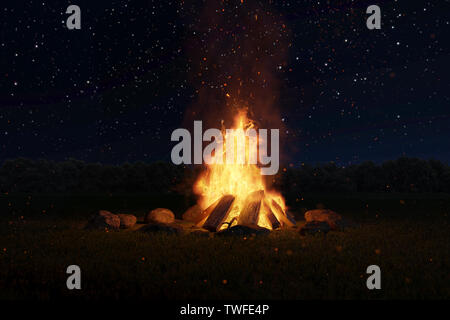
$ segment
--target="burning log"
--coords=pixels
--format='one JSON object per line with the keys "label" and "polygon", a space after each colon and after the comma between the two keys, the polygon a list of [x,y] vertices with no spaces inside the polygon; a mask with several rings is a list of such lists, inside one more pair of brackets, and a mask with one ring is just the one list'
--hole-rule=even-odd
{"label": "burning log", "polygon": [[[215,202],[202,212],[203,220],[197,224],[210,231],[215,232],[223,228],[224,224],[228,224],[229,229],[235,224],[241,226],[246,226],[251,228],[260,227],[271,229],[277,229],[284,226],[290,226],[295,225],[295,220],[293,222],[291,217],[286,214],[284,210],[276,201],[266,194],[264,190],[259,190],[251,193],[244,199],[241,210],[237,207],[235,195],[225,195]],[[236,215],[236,210],[239,210],[238,215],[233,217],[232,221],[228,221],[230,218],[230,214]]]}
{"label": "burning log", "polygon": [[285,214],[288,219],[293,226],[297,225],[296,224],[296,221],[294,217],[290,212],[286,211]]}
{"label": "burning log", "polygon": [[268,221],[269,221],[272,227],[272,229],[277,229],[281,227],[281,224],[275,215],[267,202],[266,198],[263,202],[264,209],[266,213]]}
{"label": "burning log", "polygon": [[235,199],[234,195],[224,195],[215,203],[206,209],[205,215],[207,218],[204,224],[203,223],[203,228],[214,232],[218,230],[227,218],[232,207],[232,205]]}
{"label": "burning log", "polygon": [[250,226],[257,225],[258,223],[260,212],[261,207],[261,203],[264,197],[264,190],[259,190],[261,191],[256,191],[249,194],[246,199],[244,203],[243,208],[240,213],[238,220],[238,225],[245,225]]}
{"label": "burning log", "polygon": [[280,221],[282,225],[293,226],[295,226],[296,222],[294,218],[290,214],[286,213],[276,201],[272,199],[272,207],[274,208],[274,212],[273,212],[278,220]]}

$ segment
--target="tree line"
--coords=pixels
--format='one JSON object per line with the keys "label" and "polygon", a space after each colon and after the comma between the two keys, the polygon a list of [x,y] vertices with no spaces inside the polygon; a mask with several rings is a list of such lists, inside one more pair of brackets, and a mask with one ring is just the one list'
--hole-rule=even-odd
{"label": "tree line", "polygon": [[[12,160],[5,160],[0,169],[0,192],[5,193],[151,193],[156,194],[179,193],[189,195],[192,191],[192,186],[202,169],[198,167],[186,167],[164,162],[145,163],[141,162],[112,165],[85,162],[73,159],[60,162],[19,158]],[[424,160],[413,158],[400,158],[380,164],[365,162],[345,167],[330,163],[319,165],[311,165],[305,164],[299,167],[283,167],[276,176],[265,176],[273,188],[287,194],[297,193],[348,192],[382,192],[450,193],[450,166],[437,160]]]}
{"label": "tree line", "polygon": [[383,193],[387,192],[416,193],[450,193],[450,166],[440,161],[434,160],[426,160],[402,157],[396,160],[387,161],[379,165],[369,161],[345,167],[340,167],[333,163],[329,163],[322,165],[313,166],[305,164],[298,168],[285,168],[279,179],[275,181],[275,187],[285,192],[378,192]]}

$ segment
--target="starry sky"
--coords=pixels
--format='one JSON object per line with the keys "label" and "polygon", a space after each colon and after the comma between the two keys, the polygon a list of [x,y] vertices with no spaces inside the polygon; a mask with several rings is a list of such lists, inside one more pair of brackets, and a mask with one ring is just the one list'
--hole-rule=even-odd
{"label": "starry sky", "polygon": [[[294,164],[335,162],[343,166],[368,160],[379,162],[404,156],[437,159],[450,163],[450,49],[448,37],[450,29],[450,4],[446,1],[240,1],[25,1],[20,0],[3,2],[0,9],[0,161],[20,157],[57,160],[72,158],[93,162],[119,164],[124,162],[170,160],[171,134],[174,129],[192,126],[192,120],[204,120],[208,126],[220,127],[220,120],[229,121],[235,107],[246,107],[252,118],[263,128],[281,128],[282,161]],[[81,7],[81,30],[67,30],[65,10],[71,3]],[[374,3],[381,7],[381,30],[368,30],[366,8]]]}

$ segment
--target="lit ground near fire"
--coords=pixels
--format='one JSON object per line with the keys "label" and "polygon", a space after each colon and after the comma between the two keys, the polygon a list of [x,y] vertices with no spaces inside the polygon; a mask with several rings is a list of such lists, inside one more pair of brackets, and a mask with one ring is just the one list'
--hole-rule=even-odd
{"label": "lit ground near fire", "polygon": [[[0,226],[0,299],[42,299],[75,298],[94,300],[104,298],[145,299],[365,299],[450,298],[450,284],[448,272],[450,268],[449,201],[448,196],[389,196],[356,196],[352,198],[330,197],[325,200],[319,197],[305,197],[305,203],[292,207],[300,219],[303,206],[310,208],[318,201],[361,223],[361,227],[341,232],[331,232],[327,235],[301,236],[296,231],[282,231],[252,238],[236,237],[207,237],[199,235],[178,235],[147,234],[131,231],[107,232],[81,230],[91,207],[94,211],[107,203],[116,208],[133,213],[142,218],[145,209],[163,205],[170,198],[128,197],[101,198],[83,197],[56,197],[0,196],[2,215]],[[66,267],[72,264],[80,265],[82,272],[82,291],[66,290]],[[380,265],[382,272],[382,290],[369,291],[366,287],[366,267],[373,264]],[[186,204],[181,199],[170,202],[176,214],[180,215]]]}

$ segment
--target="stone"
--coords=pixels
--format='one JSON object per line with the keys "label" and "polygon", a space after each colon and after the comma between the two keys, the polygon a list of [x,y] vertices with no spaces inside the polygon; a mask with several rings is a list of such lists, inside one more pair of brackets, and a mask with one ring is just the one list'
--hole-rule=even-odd
{"label": "stone", "polygon": [[147,233],[159,233],[174,234],[178,234],[182,233],[183,230],[179,227],[174,225],[170,225],[161,223],[150,223],[146,225],[139,229],[139,231]]}
{"label": "stone", "polygon": [[238,225],[222,230],[221,230],[216,234],[220,236],[225,235],[248,236],[255,235],[261,235],[270,233],[270,230],[268,229],[257,226],[251,226]]}
{"label": "stone", "polygon": [[120,220],[120,228],[125,229],[131,228],[136,224],[137,220],[136,216],[129,214],[117,214]]}
{"label": "stone", "polygon": [[91,229],[101,229],[116,230],[120,228],[120,218],[116,215],[108,211],[104,210],[100,210],[98,214],[94,215],[90,218],[86,227],[86,228]]}
{"label": "stone", "polygon": [[147,223],[159,223],[168,224],[174,222],[175,218],[174,214],[171,210],[164,208],[158,208],[149,212],[145,217],[144,222]]}
{"label": "stone", "polygon": [[305,213],[305,218],[306,222],[326,222],[330,227],[330,228],[334,230],[338,228],[338,224],[337,226],[338,221],[342,219],[341,215],[331,210],[325,209],[316,209],[314,210],[310,210]]}
{"label": "stone", "polygon": [[320,233],[326,234],[327,233],[331,230],[330,226],[327,222],[323,221],[310,221],[312,222],[307,222],[304,226],[300,228],[300,231],[299,231],[301,235],[311,234]]}
{"label": "stone", "polygon": [[199,205],[195,205],[191,207],[182,215],[182,219],[186,221],[192,222],[192,223],[196,224],[203,220],[205,217],[203,213],[205,212],[203,211]]}

